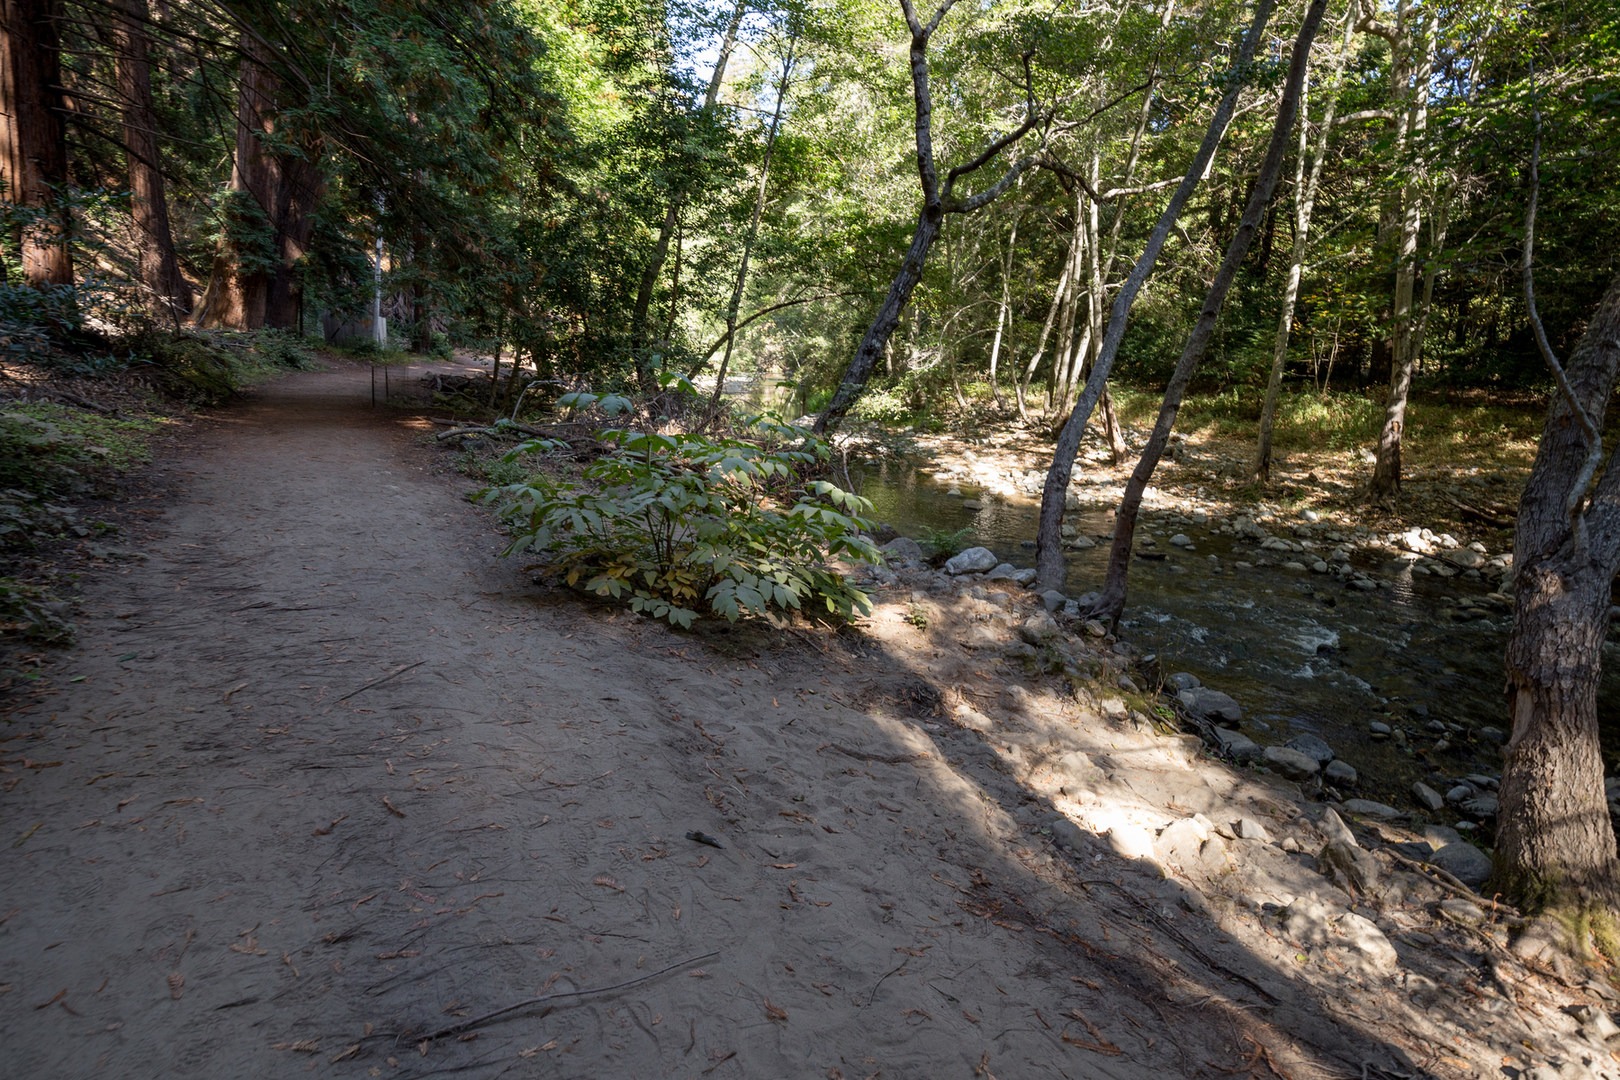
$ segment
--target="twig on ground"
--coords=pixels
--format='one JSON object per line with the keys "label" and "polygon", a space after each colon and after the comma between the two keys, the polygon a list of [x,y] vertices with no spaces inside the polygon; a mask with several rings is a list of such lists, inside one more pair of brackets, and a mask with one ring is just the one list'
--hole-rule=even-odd
{"label": "twig on ground", "polygon": [[543,1004],[601,994],[624,989],[647,982],[673,971],[720,956],[718,950],[684,960],[639,977],[611,985],[545,995],[518,1002],[486,1014],[471,1018],[424,1036],[419,1042],[431,1042],[453,1035],[460,1034],[517,1011]]}
{"label": "twig on ground", "polygon": [[348,693],[337,699],[338,704],[390,680],[405,672],[420,666],[427,661],[424,660],[405,665]]}

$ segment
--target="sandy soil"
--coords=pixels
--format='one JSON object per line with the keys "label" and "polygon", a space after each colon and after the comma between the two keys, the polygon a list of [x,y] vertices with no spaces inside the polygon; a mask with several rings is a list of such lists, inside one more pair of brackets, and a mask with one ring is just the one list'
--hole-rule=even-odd
{"label": "sandy soil", "polygon": [[[496,554],[500,539],[422,443],[423,420],[369,409],[364,368],[295,375],[223,415],[167,470],[175,493],[138,561],[92,584],[77,646],[11,702],[0,745],[0,1073],[7,1077],[329,1076],[768,1077],[1355,1077],[1507,1075],[1501,1050],[1537,1021],[1475,966],[1444,969],[1400,942],[1406,971],[1357,972],[1281,935],[1215,884],[1211,866],[1175,874],[1117,841],[1192,815],[1261,817],[1275,833],[1317,834],[1288,793],[1201,760],[1195,743],[1145,732],[1118,703],[1065,695],[1009,669],[997,643],[1025,610],[948,596],[894,595],[864,633],[771,635],[747,630],[688,635],[542,591]],[[1340,894],[1267,843],[1232,839],[1228,858],[1268,869],[1273,892]],[[1429,990],[1448,977],[1488,984],[1471,992],[1512,1008],[1484,1025],[1472,1000],[1448,1009],[1415,996],[1422,963]],[[1061,851],[1042,822],[1057,812],[1092,829]],[[904,618],[921,602],[936,615],[926,632]]]}

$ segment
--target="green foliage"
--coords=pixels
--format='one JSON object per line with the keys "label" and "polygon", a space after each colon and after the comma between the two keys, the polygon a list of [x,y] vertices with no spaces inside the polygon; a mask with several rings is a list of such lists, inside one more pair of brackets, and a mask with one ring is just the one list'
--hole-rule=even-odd
{"label": "green foliage", "polygon": [[34,495],[80,493],[91,489],[102,479],[130,469],[149,460],[148,440],[158,428],[158,421],[141,418],[117,418],[46,402],[12,403],[0,410],[0,488],[14,489]]}
{"label": "green foliage", "polygon": [[[827,458],[827,447],[805,430],[756,416],[742,426],[749,438],[617,429],[597,434],[614,449],[587,468],[581,484],[541,476],[484,492],[485,500],[498,506],[514,535],[507,554],[538,553],[572,586],[628,603],[631,609],[688,628],[703,613],[731,620],[778,610],[847,619],[870,611],[870,600],[829,564],[829,556],[875,564],[881,556],[865,534],[867,502],[823,480],[799,481],[803,473]],[[630,404],[592,395],[569,395],[563,402],[576,407]],[[525,443],[513,455],[532,449]]]}
{"label": "green foliage", "polygon": [[969,545],[973,536],[973,530],[971,526],[955,530],[927,527],[922,528],[915,540],[928,551],[931,557],[937,559],[948,558],[959,553]]}

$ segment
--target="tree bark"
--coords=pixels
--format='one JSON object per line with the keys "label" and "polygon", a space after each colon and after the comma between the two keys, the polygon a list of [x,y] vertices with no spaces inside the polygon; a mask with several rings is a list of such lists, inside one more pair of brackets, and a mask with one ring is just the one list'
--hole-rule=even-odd
{"label": "tree bark", "polygon": [[1327,102],[1319,130],[1319,140],[1310,162],[1308,179],[1305,172],[1309,146],[1308,93],[1302,90],[1300,108],[1300,131],[1294,180],[1295,198],[1293,237],[1289,266],[1274,345],[1273,359],[1260,417],[1254,474],[1261,486],[1269,484],[1273,450],[1273,431],[1308,244],[1309,229],[1338,104],[1338,92],[1354,29],[1352,20],[1347,18],[1344,35],[1329,84]]}
{"label": "tree bark", "polygon": [[67,163],[58,22],[62,13],[59,0],[3,0],[0,25],[0,171],[4,199],[22,209],[30,220],[14,230],[10,238],[16,249],[24,283],[37,287],[73,284],[73,267],[69,249],[70,219],[66,203]]}
{"label": "tree bark", "polygon": [[1612,455],[1585,507],[1581,506],[1589,473],[1584,466],[1594,447],[1570,400],[1578,402],[1595,433],[1603,431],[1606,406],[1620,376],[1620,278],[1614,278],[1567,365],[1569,392],[1558,394],[1550,408],[1538,453],[1519,505],[1515,534],[1515,615],[1506,655],[1506,692],[1512,723],[1502,782],[1493,887],[1525,907],[1600,916],[1611,923],[1620,907],[1620,863],[1605,797],[1596,697],[1605,636],[1610,623],[1610,586],[1620,566],[1620,455]]}
{"label": "tree bark", "polygon": [[254,35],[242,36],[243,59],[240,70],[236,145],[229,191],[229,227],[216,252],[208,288],[198,307],[197,321],[200,326],[247,330],[267,327],[290,328],[296,325],[298,302],[295,264],[307,249],[314,225],[312,214],[323,184],[317,165],[318,147],[308,142],[296,152],[271,154],[264,139],[276,133],[276,108],[280,83],[269,67],[264,47]]}
{"label": "tree bark", "polygon": [[[1395,153],[1398,159],[1412,152],[1417,160],[1400,163],[1403,175],[1399,203],[1399,227],[1391,318],[1391,376],[1384,423],[1378,440],[1369,491],[1377,501],[1388,501],[1400,494],[1405,413],[1422,340],[1417,332],[1419,320],[1414,304],[1418,265],[1417,250],[1422,218],[1420,187],[1427,122],[1427,103],[1433,59],[1432,35],[1423,31],[1421,16],[1411,17],[1409,0],[1402,0],[1397,10],[1397,22],[1392,42],[1405,59],[1397,59],[1393,74],[1407,100],[1397,119]],[[1409,54],[1422,49],[1422,59],[1413,65]]]}
{"label": "tree bark", "polygon": [[[1142,253],[1121,288],[1110,311],[1104,339],[1085,386],[1057,440],[1052,464],[1045,479],[1037,536],[1037,582],[1042,589],[1059,589],[1064,581],[1064,564],[1061,543],[1061,526],[1068,485],[1085,426],[1104,389],[1126,329],[1129,312],[1185,204],[1203,178],[1231,120],[1242,85],[1240,80],[1233,79],[1217,108],[1194,159],[1160,217]],[[1252,20],[1240,46],[1233,70],[1245,70],[1251,62],[1275,6],[1274,0],[1259,0]]]}
{"label": "tree bark", "polygon": [[146,0],[117,0],[114,40],[118,53],[117,74],[123,113],[124,143],[131,196],[131,215],[138,246],[138,272],[141,283],[161,311],[177,322],[189,314],[192,304],[192,290],[180,271],[172,233],[157,140],[157,127],[150,80]]}
{"label": "tree bark", "polygon": [[1186,389],[1197,365],[1206,353],[1222,306],[1259,230],[1279,178],[1309,66],[1309,54],[1328,0],[1311,0],[1295,40],[1288,74],[1269,145],[1242,215],[1165,392],[1163,403],[1147,444],[1125,488],[1116,517],[1109,564],[1100,597],[1091,607],[1093,614],[1115,625],[1124,606],[1134,529],[1145,489],[1164,451]]}

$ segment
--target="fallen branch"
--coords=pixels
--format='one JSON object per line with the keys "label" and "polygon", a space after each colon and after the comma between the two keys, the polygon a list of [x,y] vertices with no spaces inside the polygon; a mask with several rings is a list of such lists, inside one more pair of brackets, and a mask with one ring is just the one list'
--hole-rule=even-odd
{"label": "fallen branch", "polygon": [[337,699],[338,704],[390,680],[405,672],[420,666],[427,661],[423,660],[403,666],[390,673],[372,681]]}
{"label": "fallen branch", "polygon": [[689,958],[642,976],[607,986],[545,995],[525,1000],[439,1030],[422,1038],[420,1042],[425,1043],[460,1034],[504,1016],[534,1006],[621,990],[647,982],[673,971],[717,957],[720,953],[716,951]]}
{"label": "fallen branch", "polygon": [[1495,528],[1510,529],[1515,526],[1515,518],[1499,511],[1481,509],[1468,505],[1449,494],[1445,496],[1462,514],[1466,518]]}

